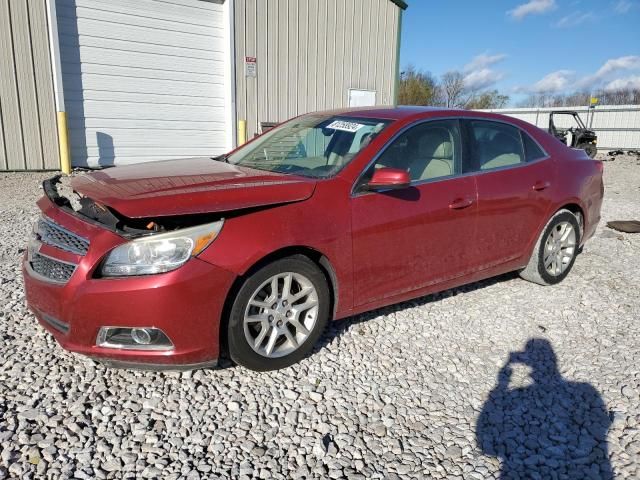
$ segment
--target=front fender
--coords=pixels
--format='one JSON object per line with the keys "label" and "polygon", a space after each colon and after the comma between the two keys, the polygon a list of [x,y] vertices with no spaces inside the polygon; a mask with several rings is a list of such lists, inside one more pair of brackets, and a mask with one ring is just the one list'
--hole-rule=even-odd
{"label": "front fender", "polygon": [[351,220],[347,194],[335,193],[333,184],[325,182],[326,188],[319,188],[310,200],[269,208],[227,219],[219,237],[199,256],[202,260],[235,273],[238,277],[244,275],[255,265],[262,260],[279,251],[302,248],[312,250],[325,257],[333,268],[338,289],[335,296],[340,299],[335,314],[352,309],[352,273]]}

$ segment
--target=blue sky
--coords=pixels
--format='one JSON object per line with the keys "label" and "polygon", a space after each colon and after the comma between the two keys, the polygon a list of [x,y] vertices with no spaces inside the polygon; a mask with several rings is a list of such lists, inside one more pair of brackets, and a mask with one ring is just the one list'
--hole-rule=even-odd
{"label": "blue sky", "polygon": [[401,70],[410,63],[437,76],[450,70],[463,71],[470,86],[499,90],[510,95],[512,104],[532,92],[569,93],[577,89],[612,88],[631,85],[640,88],[640,0],[451,0],[445,1],[423,0],[408,0],[409,7],[403,14],[401,53]]}

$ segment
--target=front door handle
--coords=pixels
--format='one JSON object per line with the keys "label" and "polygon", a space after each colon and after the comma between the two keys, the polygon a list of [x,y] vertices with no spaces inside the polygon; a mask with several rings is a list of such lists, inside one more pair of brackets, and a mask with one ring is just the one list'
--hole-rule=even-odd
{"label": "front door handle", "polygon": [[463,198],[457,198],[450,203],[449,206],[450,209],[463,209],[468,207],[472,205],[473,203],[473,199],[469,197],[465,197]]}
{"label": "front door handle", "polygon": [[541,191],[546,189],[550,187],[551,186],[550,182],[546,181],[538,181],[532,186],[533,190],[537,191]]}

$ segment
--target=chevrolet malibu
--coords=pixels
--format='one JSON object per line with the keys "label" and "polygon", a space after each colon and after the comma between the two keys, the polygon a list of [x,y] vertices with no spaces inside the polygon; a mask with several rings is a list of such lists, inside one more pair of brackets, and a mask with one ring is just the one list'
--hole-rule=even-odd
{"label": "chevrolet malibu", "polygon": [[256,371],[288,367],[308,354],[329,321],[516,270],[524,279],[543,285],[557,284],[568,275],[584,242],[592,236],[598,222],[603,194],[602,163],[566,146],[538,128],[519,120],[489,113],[412,107],[378,107],[307,114],[282,124],[227,155],[120,166],[75,177],[65,186],[59,176],[44,182],[44,197],[38,202],[41,212],[24,258],[23,271],[28,305],[39,321],[65,349],[98,359],[109,365],[150,368],[193,368],[214,365],[223,357]]}

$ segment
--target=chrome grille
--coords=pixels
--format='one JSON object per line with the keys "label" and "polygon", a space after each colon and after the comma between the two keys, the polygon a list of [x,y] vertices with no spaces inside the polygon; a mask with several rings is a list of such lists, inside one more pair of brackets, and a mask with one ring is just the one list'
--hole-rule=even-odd
{"label": "chrome grille", "polygon": [[43,217],[38,220],[35,230],[38,237],[41,242],[61,249],[68,252],[84,256],[87,252],[89,247],[89,241],[67,230],[48,219]]}
{"label": "chrome grille", "polygon": [[75,270],[75,265],[59,261],[35,252],[31,253],[30,265],[32,270],[40,276],[57,283],[66,283],[71,277]]}

